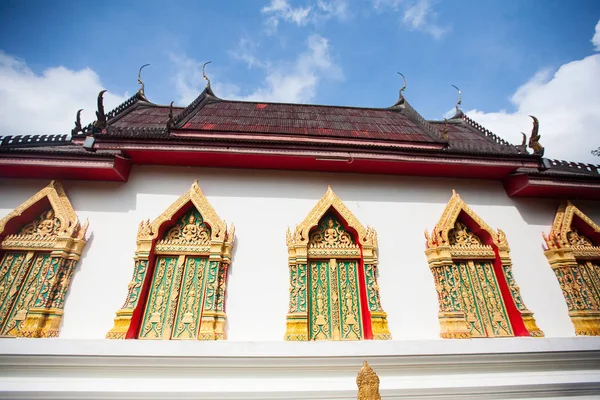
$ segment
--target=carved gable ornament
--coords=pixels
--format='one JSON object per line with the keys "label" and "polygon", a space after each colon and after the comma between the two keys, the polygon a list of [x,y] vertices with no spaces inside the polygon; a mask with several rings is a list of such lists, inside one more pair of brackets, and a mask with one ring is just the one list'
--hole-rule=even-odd
{"label": "carved gable ornament", "polygon": [[427,247],[425,251],[431,271],[433,275],[439,303],[439,316],[442,338],[500,337],[505,336],[544,336],[537,326],[532,312],[528,310],[521,299],[520,290],[514,281],[508,243],[504,232],[499,229],[495,231],[467,206],[454,190],[453,194],[440,219],[430,234],[426,231]]}
{"label": "carved gable ornament", "polygon": [[366,361],[365,361],[357,376],[356,381],[358,387],[358,391],[357,400],[381,400],[379,389],[380,382],[379,378],[376,373]]}
{"label": "carved gable ornament", "polygon": [[303,222],[295,228],[293,235],[288,228],[286,235],[286,241],[288,248],[290,279],[290,297],[285,340],[299,341],[314,340],[338,340],[391,339],[387,322],[387,315],[381,307],[377,279],[377,235],[375,230],[369,227],[364,227],[332,190],[329,186],[326,193],[310,212]]}
{"label": "carved gable ornament", "polygon": [[57,337],[63,313],[64,302],[71,278],[86,242],[87,221],[81,225],[59,181],[52,182],[18,207],[0,221],[0,334],[7,336],[38,337]]}
{"label": "carved gable ornament", "polygon": [[596,244],[600,243],[600,227],[570,202],[570,201],[563,202],[557,211],[551,230],[547,236],[543,235],[547,248],[545,254],[557,278],[560,285],[569,310],[569,314],[577,335],[590,336],[600,336],[600,247]]}
{"label": "carved gable ornament", "polygon": [[133,278],[129,284],[125,303],[117,313],[113,328],[107,334],[108,339],[187,339],[210,340],[226,339],[225,329],[226,317],[224,305],[227,271],[231,261],[231,253],[234,237],[233,223],[228,230],[225,222],[220,219],[200,189],[196,180],[189,190],[153,221],[142,221],[139,226]]}

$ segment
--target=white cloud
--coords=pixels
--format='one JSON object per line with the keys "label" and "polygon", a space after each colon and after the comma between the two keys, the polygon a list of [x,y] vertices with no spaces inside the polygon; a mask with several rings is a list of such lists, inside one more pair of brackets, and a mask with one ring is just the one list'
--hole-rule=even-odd
{"label": "white cloud", "polygon": [[259,46],[259,42],[254,40],[249,37],[245,36],[240,39],[235,49],[229,52],[230,56],[235,59],[243,61],[247,64],[248,68],[259,67],[268,67],[268,63],[261,61],[256,55],[257,50]]}
{"label": "white cloud", "polygon": [[[317,35],[311,35],[307,41],[307,49],[296,57],[293,61],[284,61],[271,62],[258,60],[256,65],[261,67],[265,73],[263,83],[257,88],[246,94],[239,86],[228,82],[222,83],[217,78],[218,74],[214,74],[211,69],[211,84],[216,95],[225,99],[302,103],[310,102],[315,98],[319,82],[323,79],[343,79],[343,74],[341,69],[332,58],[330,45],[327,39]],[[204,88],[201,72],[201,64],[194,59],[173,57],[178,71],[174,78],[176,88],[179,95],[179,99],[182,104],[189,104]]]}
{"label": "white cloud", "polygon": [[398,10],[400,6],[403,2],[403,0],[373,0],[373,4],[374,8],[378,11],[383,11],[386,9]]}
{"label": "white cloud", "polygon": [[[71,70],[61,66],[46,69],[42,74],[36,74],[23,61],[4,53],[0,51],[0,135],[19,134],[65,134],[70,132],[74,125],[75,115],[78,109],[83,108],[82,117],[82,124],[92,122],[95,118],[97,93],[104,88],[98,75],[92,69]],[[127,95],[120,96],[107,92],[104,96],[104,102],[106,113],[127,99]]]}
{"label": "white cloud", "polygon": [[591,41],[594,46],[594,48],[596,51],[600,51],[600,19],[595,27],[595,33],[591,40]]}
{"label": "white cloud", "polygon": [[502,137],[516,144],[520,144],[522,139],[520,132],[526,132],[528,139],[533,125],[528,115],[535,115],[540,121],[541,144],[545,147],[545,157],[581,162],[599,163],[600,159],[590,154],[590,150],[600,147],[600,137],[597,130],[600,125],[600,65],[600,54],[594,54],[583,59],[570,62],[559,67],[554,73],[546,69],[539,72],[517,89],[510,101],[517,107],[515,112],[502,111],[487,113],[477,110],[466,111],[469,116]]}
{"label": "white cloud", "polygon": [[313,3],[296,7],[292,6],[288,0],[271,0],[269,4],[260,10],[266,17],[267,34],[272,34],[276,32],[280,21],[292,23],[298,26],[304,26],[310,23],[315,23],[332,18],[345,19],[348,15],[348,9],[347,0],[318,0]]}
{"label": "white cloud", "polygon": [[280,20],[294,23],[299,26],[302,26],[308,23],[310,13],[312,8],[311,6],[305,7],[297,7],[295,8],[290,5],[287,0],[272,0],[269,5],[262,8],[261,12],[267,16],[267,23],[268,31],[272,33],[272,32],[276,31]]}
{"label": "white cloud", "polygon": [[432,10],[430,0],[418,0],[417,2],[410,6],[404,11],[403,22],[411,29],[420,31],[429,34],[438,40],[447,30],[447,28],[443,28],[436,24],[437,14]]}
{"label": "white cloud", "polygon": [[396,12],[402,12],[402,23],[410,29],[422,32],[430,35],[436,39],[440,39],[449,29],[440,25],[437,23],[438,17],[435,11],[432,7],[432,0],[426,0],[406,1],[404,0],[373,0],[373,6],[378,12],[382,12],[389,10]]}
{"label": "white cloud", "polygon": [[333,17],[340,19],[346,19],[349,14],[347,0],[329,0],[331,1],[317,0],[317,6],[321,13],[320,17],[327,19]]}

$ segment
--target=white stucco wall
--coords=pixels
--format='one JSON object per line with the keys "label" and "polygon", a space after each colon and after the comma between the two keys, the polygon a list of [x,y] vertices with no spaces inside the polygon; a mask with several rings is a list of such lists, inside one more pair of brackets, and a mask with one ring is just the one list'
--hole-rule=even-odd
{"label": "white stucco wall", "polygon": [[[195,179],[221,218],[236,225],[236,240],[227,291],[228,338],[235,341],[282,341],[284,336],[289,284],[285,229],[300,223],[325,192],[328,184],[364,225],[373,226],[378,232],[381,299],[394,340],[439,340],[436,292],[424,253],[424,229],[431,230],[439,218],[454,187],[468,205],[491,226],[505,230],[511,248],[514,276],[521,289],[523,299],[547,337],[567,337],[575,335],[559,285],[543,254],[541,233],[549,231],[559,200],[508,198],[500,182],[492,181],[271,171],[256,171],[198,168],[135,167],[127,184],[98,182],[64,181],[65,189],[80,219],[89,218],[91,237],[78,264],[65,305],[60,338],[101,339],[112,326],[115,313],[123,304],[132,273],[137,227],[141,219],[153,219],[187,190]],[[0,217],[4,216],[48,183],[41,180],[0,180]],[[576,205],[595,221],[600,221],[600,202],[577,201]]]}

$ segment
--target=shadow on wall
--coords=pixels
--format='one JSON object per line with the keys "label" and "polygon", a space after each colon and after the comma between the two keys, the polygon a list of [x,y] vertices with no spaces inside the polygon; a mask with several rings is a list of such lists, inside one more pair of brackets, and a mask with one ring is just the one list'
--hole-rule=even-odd
{"label": "shadow on wall", "polygon": [[[88,230],[89,237],[87,240],[79,261],[77,262],[69,287],[65,296],[64,303],[65,308],[70,304],[69,299],[73,291],[72,289],[74,285],[77,285],[77,279],[81,269],[83,265],[86,265],[85,260],[90,249],[93,245],[94,239],[94,233]],[[65,319],[64,319],[64,315],[60,322],[59,331],[59,336]],[[101,299],[97,299],[96,301],[101,301]]]}
{"label": "shadow on wall", "polygon": [[511,201],[523,220],[529,225],[551,226],[558,207],[561,201],[556,199],[532,198],[512,198]]}
{"label": "shadow on wall", "polygon": [[[237,250],[238,239],[237,234],[234,233],[234,238],[233,245],[231,251],[231,263],[228,268],[226,279],[226,288],[225,292],[224,305],[226,311],[227,309],[228,300],[230,292],[228,289],[229,282],[231,282],[231,278],[235,273],[235,262]],[[229,338],[229,331],[230,327],[229,318],[228,316],[225,325],[225,330],[226,338]]]}
{"label": "shadow on wall", "polygon": [[[511,205],[508,197],[499,181],[419,177],[287,171],[267,170],[218,169],[195,167],[177,167],[141,166],[133,168],[128,186],[130,193],[180,196],[196,178],[205,194],[210,197],[244,197],[265,198],[320,199],[329,184],[344,202],[361,201],[407,203],[423,203],[446,204],[452,195],[451,189],[455,189],[472,205]],[[386,195],[381,195],[381,188],[385,189]],[[252,186],[247,184],[252,181]]]}
{"label": "shadow on wall", "polygon": [[120,213],[128,213],[136,208],[136,192],[131,190],[127,183],[88,181],[63,181],[66,192],[75,210],[81,212],[85,212],[92,211],[97,212]]}

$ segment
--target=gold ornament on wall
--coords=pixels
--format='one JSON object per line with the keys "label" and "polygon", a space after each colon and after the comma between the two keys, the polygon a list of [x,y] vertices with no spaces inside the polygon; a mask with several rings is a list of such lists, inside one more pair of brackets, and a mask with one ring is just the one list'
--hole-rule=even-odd
{"label": "gold ornament on wall", "polygon": [[560,285],[569,310],[569,314],[577,335],[588,336],[600,336],[600,247],[595,245],[591,237],[595,237],[595,244],[600,236],[600,227],[569,201],[565,201],[560,206],[556,214],[551,230],[548,235],[542,234],[547,247],[544,252],[555,274]]}
{"label": "gold ornament on wall", "polygon": [[[80,257],[86,242],[87,222],[81,225],[59,181],[51,181],[51,183],[22,204],[0,221],[0,336],[39,337],[57,337],[63,313],[64,301],[76,264]],[[14,235],[6,231],[7,227],[14,224],[20,224],[21,228]],[[31,212],[35,212],[35,216],[31,219]]]}
{"label": "gold ornament on wall", "polygon": [[369,227],[365,228],[328,186],[328,190],[302,223],[297,226],[292,234],[288,228],[286,235],[290,276],[289,301],[289,310],[287,315],[285,340],[296,341],[319,340],[358,340],[371,338],[381,340],[391,339],[386,315],[381,306],[377,276],[377,235],[375,230]]}
{"label": "gold ornament on wall", "polygon": [[234,228],[233,223],[228,229],[226,223],[220,219],[200,189],[196,180],[189,190],[153,221],[143,220],[138,227],[137,248],[134,259],[134,272],[123,307],[117,313],[113,327],[105,336],[110,339],[138,338],[143,339],[174,339],[225,340],[226,336],[225,296],[227,271],[231,261],[231,251],[234,239]]}
{"label": "gold ornament on wall", "polygon": [[[540,337],[544,334],[537,326],[532,312],[527,309],[521,298],[520,289],[517,285],[512,274],[512,262],[509,255],[510,249],[504,232],[499,229],[495,231],[467,206],[457,193],[453,189],[453,194],[438,222],[431,233],[424,231],[427,242],[425,253],[433,276],[439,304],[439,318],[442,338],[502,337],[516,335],[511,319],[510,309],[519,311],[512,314],[517,324],[522,322],[516,319],[519,315],[529,336]],[[502,287],[506,287],[511,296],[503,294]],[[482,235],[490,239],[482,240]],[[526,332],[519,330],[521,336]]]}
{"label": "gold ornament on wall", "polygon": [[358,387],[358,391],[357,400],[382,400],[379,392],[379,386],[380,382],[379,378],[375,372],[366,361],[365,361],[357,376],[356,381]]}

